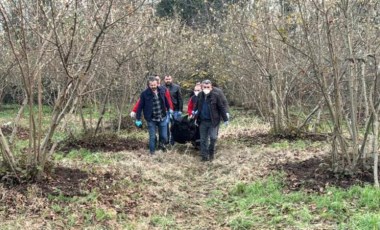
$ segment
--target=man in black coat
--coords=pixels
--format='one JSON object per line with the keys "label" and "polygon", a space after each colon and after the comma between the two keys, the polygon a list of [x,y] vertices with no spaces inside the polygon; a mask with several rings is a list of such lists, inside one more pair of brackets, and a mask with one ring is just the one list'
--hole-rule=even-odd
{"label": "man in black coat", "polygon": [[197,107],[197,111],[196,118],[199,125],[200,136],[201,152],[202,161],[206,161],[213,160],[215,151],[215,145],[217,140],[220,121],[223,119],[225,125],[228,125],[228,120],[227,111],[225,105],[224,105],[222,96],[217,91],[213,90],[212,84],[210,80],[204,80],[202,83],[202,92],[198,96]]}
{"label": "man in black coat", "polygon": [[[168,75],[167,74],[164,78],[165,86],[169,91],[170,93],[171,99],[173,106],[173,111],[174,109],[173,115],[173,119],[180,119],[182,115],[183,107],[183,102],[181,90],[181,87],[173,82],[172,76]],[[172,145],[174,145],[174,141],[171,135],[170,136],[170,132],[168,132],[170,143]],[[168,127],[168,131],[170,130]],[[173,120],[172,123],[173,125]]]}

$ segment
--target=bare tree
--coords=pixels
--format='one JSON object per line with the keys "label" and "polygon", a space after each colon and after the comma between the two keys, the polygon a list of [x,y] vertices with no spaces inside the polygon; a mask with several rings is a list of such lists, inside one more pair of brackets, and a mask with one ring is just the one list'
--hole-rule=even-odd
{"label": "bare tree", "polygon": [[[128,12],[114,11],[120,6],[118,2],[110,0],[88,3],[90,2],[75,1],[71,4],[62,5],[58,2],[44,4],[38,1],[30,5],[25,5],[23,1],[0,3],[0,11],[7,36],[7,40],[16,59],[21,75],[24,88],[28,99],[30,140],[29,141],[28,162],[29,174],[38,178],[42,175],[45,166],[55,145],[51,146],[51,139],[60,122],[72,107],[80,94],[93,79],[97,77],[93,64],[102,49],[107,33],[134,11]],[[42,70],[47,69],[48,64],[59,66],[56,78],[60,83],[49,125],[46,132],[42,136]],[[3,138],[1,142],[4,158],[12,169],[16,167],[12,151]],[[11,23],[10,16],[15,12],[20,20],[16,23]],[[34,113],[34,95],[37,95],[38,107],[38,114]]]}

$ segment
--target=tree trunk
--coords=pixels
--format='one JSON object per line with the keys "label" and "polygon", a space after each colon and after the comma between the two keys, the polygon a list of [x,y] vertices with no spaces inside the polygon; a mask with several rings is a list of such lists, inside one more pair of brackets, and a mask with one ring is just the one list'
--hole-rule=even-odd
{"label": "tree trunk", "polygon": [[17,178],[18,178],[18,174],[16,170],[16,164],[15,159],[11,150],[10,149],[6,139],[4,135],[3,134],[1,127],[0,128],[0,145],[3,158],[5,162],[10,168],[14,173]]}

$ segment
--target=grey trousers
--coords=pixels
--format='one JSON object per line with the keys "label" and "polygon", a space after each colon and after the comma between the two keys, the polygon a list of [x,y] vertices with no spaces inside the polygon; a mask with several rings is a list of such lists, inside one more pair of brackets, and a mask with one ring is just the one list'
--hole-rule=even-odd
{"label": "grey trousers", "polygon": [[200,124],[199,128],[200,134],[200,152],[202,157],[208,158],[213,156],[215,151],[215,145],[217,140],[218,132],[219,127],[213,127],[211,121],[202,121]]}

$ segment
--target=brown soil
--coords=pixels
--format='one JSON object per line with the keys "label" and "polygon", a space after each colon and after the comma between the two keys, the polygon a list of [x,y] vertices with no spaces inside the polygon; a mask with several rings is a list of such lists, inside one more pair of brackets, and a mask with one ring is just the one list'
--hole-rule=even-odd
{"label": "brown soil", "polygon": [[[136,130],[136,126],[134,125],[134,121],[131,117],[127,116],[125,116],[121,118],[120,127],[121,130],[126,130],[131,131]],[[109,129],[113,130],[117,130],[119,126],[119,120],[117,119],[113,120],[112,120],[109,125]]]}
{"label": "brown soil", "polygon": [[302,133],[302,134],[298,136],[292,135],[273,135],[265,133],[242,133],[235,137],[232,138],[238,140],[239,140],[240,143],[243,143],[248,146],[258,145],[262,145],[262,144],[266,145],[278,142],[285,140],[292,141],[301,140],[299,139],[305,140],[309,140],[314,142],[317,141],[326,141],[328,137],[327,135],[310,133]]}
{"label": "brown soil", "polygon": [[73,149],[77,149],[84,148],[89,150],[92,152],[100,151],[109,152],[115,152],[127,150],[136,150],[147,147],[146,141],[135,139],[137,138],[126,138],[120,137],[115,134],[106,133],[95,136],[87,135],[77,138],[71,138],[61,143],[58,149],[64,152],[68,152]]}
{"label": "brown soil", "polygon": [[[29,138],[29,133],[28,129],[22,127],[18,127],[17,130],[17,138],[23,140],[25,140]],[[13,128],[14,127],[8,126],[4,126],[0,128],[2,129],[2,131],[5,136],[10,136],[12,134]]]}
{"label": "brown soil", "polygon": [[[373,175],[371,169],[363,170],[359,170],[353,174],[343,173],[337,173],[332,171],[329,162],[330,161],[326,156],[322,157],[312,156],[312,158],[302,159],[296,156],[295,159],[285,160],[268,165],[269,172],[268,173],[281,171],[285,173],[285,179],[284,183],[287,188],[287,191],[300,191],[323,193],[329,185],[344,188],[348,188],[354,185],[362,185],[373,182]],[[266,133],[247,133],[243,134],[240,134],[236,137],[234,139],[246,146],[262,145],[267,146],[271,144],[286,140],[290,142],[300,140],[306,140],[312,142],[322,142],[327,140],[328,135],[308,133],[303,133],[297,136],[293,135],[273,135]]]}
{"label": "brown soil", "polygon": [[[115,181],[123,179],[128,179],[132,182],[137,183],[141,183],[141,177],[138,175],[131,175],[127,177],[112,172],[98,173],[90,173],[74,168],[70,168],[57,166],[50,174],[40,181],[33,184],[39,190],[37,197],[43,199],[45,199],[50,196],[55,197],[59,196],[68,198],[79,197],[83,197],[87,195],[92,191],[98,191],[99,196],[97,198],[98,202],[107,204],[108,207],[113,208],[118,212],[131,213],[137,205],[136,201],[132,199],[125,205],[123,210],[119,210],[118,207],[113,204],[114,197],[122,193],[128,196],[132,196],[141,192],[136,188],[132,188],[128,191],[120,191],[115,185]],[[0,200],[1,206],[6,206],[5,214],[8,215],[17,214],[17,210],[19,210],[21,206],[30,206],[28,199],[31,184],[26,183],[22,183],[17,185],[11,185],[4,184],[7,188],[7,193],[2,196]],[[47,205],[45,200],[43,206]],[[39,210],[35,210],[37,213]]]}
{"label": "brown soil", "polygon": [[359,171],[354,174],[342,173],[334,173],[326,162],[330,160],[317,157],[312,157],[312,158],[298,162],[287,162],[282,164],[272,165],[268,168],[275,171],[281,171],[285,172],[286,178],[284,182],[288,191],[299,191],[325,193],[326,187],[331,186],[344,188],[348,188],[354,185],[362,185],[373,182],[373,174],[369,170],[365,171]]}

